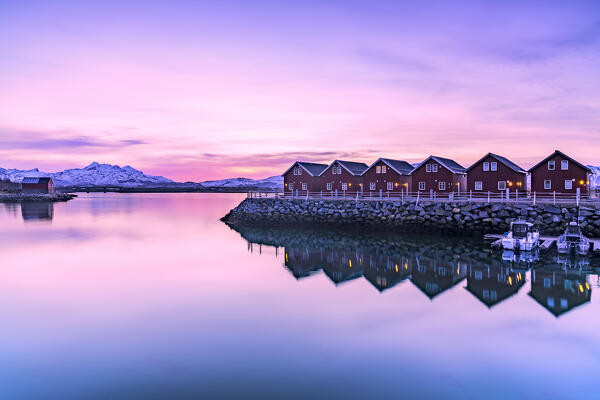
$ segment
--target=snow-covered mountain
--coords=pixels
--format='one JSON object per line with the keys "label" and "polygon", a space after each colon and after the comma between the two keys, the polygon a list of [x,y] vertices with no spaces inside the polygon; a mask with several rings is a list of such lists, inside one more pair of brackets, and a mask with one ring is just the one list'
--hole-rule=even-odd
{"label": "snow-covered mountain", "polygon": [[159,176],[146,175],[141,171],[135,169],[130,166],[121,167],[117,165],[105,164],[94,162],[83,168],[68,169],[64,171],[55,173],[50,173],[39,171],[38,169],[28,170],[6,169],[0,168],[0,176],[15,182],[20,182],[25,176],[29,177],[48,176],[53,178],[54,183],[56,187],[73,186],[115,186],[126,187],[157,186],[174,183],[172,180]]}
{"label": "snow-covered mountain", "polygon": [[590,178],[590,187],[593,189],[600,189],[600,166],[596,166],[588,165],[589,168],[592,169],[593,173],[591,177]]}
{"label": "snow-covered mountain", "polygon": [[200,182],[203,187],[210,188],[250,188],[248,187],[259,188],[265,190],[283,190],[283,177],[279,176],[274,176],[261,180],[257,180],[246,178],[233,178],[220,180]]}

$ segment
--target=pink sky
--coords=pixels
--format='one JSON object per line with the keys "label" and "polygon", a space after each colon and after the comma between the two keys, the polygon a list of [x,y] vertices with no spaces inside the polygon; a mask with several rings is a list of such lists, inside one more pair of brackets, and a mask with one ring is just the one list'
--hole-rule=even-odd
{"label": "pink sky", "polygon": [[491,6],[473,0],[449,9],[442,2],[420,7],[381,2],[378,7],[367,7],[366,3],[305,6],[224,2],[210,5],[184,1],[122,5],[108,1],[99,5],[69,3],[1,6],[0,35],[15,39],[0,43],[0,168],[39,168],[50,172],[84,166],[93,161],[135,166],[145,172],[175,179],[196,181],[237,176],[262,177],[280,174],[296,159],[327,163],[336,157],[370,163],[380,156],[417,162],[432,154],[453,158],[466,167],[489,151],[501,154],[527,168],[557,148],[587,164],[600,164],[600,98],[598,6],[562,4],[540,9],[526,2]]}

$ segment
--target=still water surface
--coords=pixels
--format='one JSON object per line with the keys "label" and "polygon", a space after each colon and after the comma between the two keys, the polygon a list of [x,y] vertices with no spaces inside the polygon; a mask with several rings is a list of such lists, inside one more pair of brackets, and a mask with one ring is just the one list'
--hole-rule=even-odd
{"label": "still water surface", "polygon": [[600,305],[592,292],[598,291],[597,260],[559,260],[547,255],[530,270],[526,264],[509,263],[479,240],[348,232],[249,228],[234,230],[217,220],[242,199],[243,195],[199,194],[89,194],[64,204],[0,205],[0,368],[0,399],[212,399],[243,398],[260,399],[407,398],[430,399],[600,399]]}

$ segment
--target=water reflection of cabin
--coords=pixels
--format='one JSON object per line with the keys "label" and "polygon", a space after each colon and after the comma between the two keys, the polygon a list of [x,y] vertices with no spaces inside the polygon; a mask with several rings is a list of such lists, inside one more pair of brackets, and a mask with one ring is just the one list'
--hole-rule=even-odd
{"label": "water reflection of cabin", "polygon": [[27,221],[32,220],[52,220],[53,216],[53,203],[49,202],[22,202],[21,205],[21,211],[23,220]]}
{"label": "water reflection of cabin", "polygon": [[307,247],[285,247],[285,266],[293,275],[297,280],[308,276],[319,270],[322,263],[322,255],[321,251],[315,249],[311,249]]}
{"label": "water reflection of cabin", "polygon": [[557,317],[565,313],[578,306],[590,301],[591,297],[591,288],[587,280],[587,274],[574,271],[566,271],[558,269],[534,269],[531,273],[531,290],[529,295],[545,308]]}
{"label": "water reflection of cabin", "polygon": [[411,278],[412,283],[431,299],[454,286],[466,277],[467,269],[467,264],[458,260],[438,260],[427,257],[418,257],[414,260],[416,264],[412,271]]}
{"label": "water reflection of cabin", "polygon": [[413,263],[411,259],[398,255],[371,254],[365,257],[363,275],[371,284],[381,292],[394,286],[398,283],[410,277]]}
{"label": "water reflection of cabin", "polygon": [[357,250],[347,249],[345,250],[323,250],[322,255],[323,257],[322,266],[325,273],[336,285],[346,281],[352,280],[362,276],[364,260]]}
{"label": "water reflection of cabin", "polygon": [[466,289],[470,292],[484,304],[489,307],[491,307],[516,294],[525,282],[525,273],[511,270],[510,267],[501,265],[470,265],[468,269]]}

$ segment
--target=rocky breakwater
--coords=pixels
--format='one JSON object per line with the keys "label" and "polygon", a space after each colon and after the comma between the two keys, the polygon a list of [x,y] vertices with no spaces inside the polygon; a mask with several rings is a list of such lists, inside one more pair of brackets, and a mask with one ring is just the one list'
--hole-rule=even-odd
{"label": "rocky breakwater", "polygon": [[509,229],[510,223],[518,219],[524,219],[534,223],[543,235],[557,235],[563,232],[566,224],[579,215],[584,234],[591,237],[600,237],[600,209],[588,207],[562,207],[544,204],[493,203],[447,202],[427,203],[380,201],[306,200],[271,199],[250,198],[243,201],[221,219],[230,225],[249,226],[335,226],[403,232],[441,233],[467,235],[482,235],[486,233],[502,233]]}

